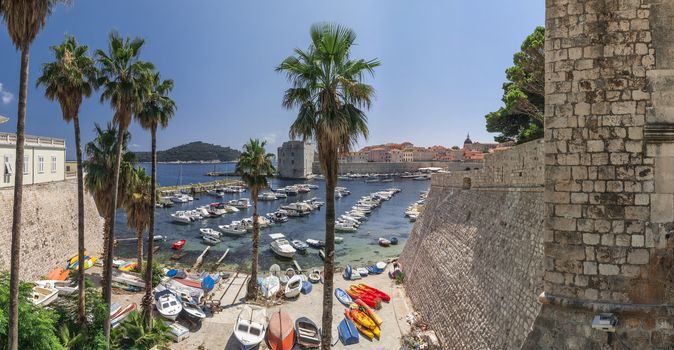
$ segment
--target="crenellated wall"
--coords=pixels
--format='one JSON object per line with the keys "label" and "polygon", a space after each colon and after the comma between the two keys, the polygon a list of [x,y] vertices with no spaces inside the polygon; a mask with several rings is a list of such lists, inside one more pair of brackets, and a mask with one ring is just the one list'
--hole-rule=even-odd
{"label": "crenellated wall", "polygon": [[543,190],[543,145],[541,141],[534,141],[503,152],[487,155],[482,170],[433,175],[431,189],[424,212],[418,220],[401,256],[401,262],[406,274],[406,290],[415,307],[432,326],[440,338],[444,349],[511,349],[521,347],[541,307],[536,298],[542,292],[543,250],[542,234],[544,217]]}
{"label": "crenellated wall", "polygon": [[[35,280],[48,273],[57,266],[64,266],[67,258],[77,253],[77,186],[74,180],[24,186],[23,198],[20,275],[22,279],[28,281]],[[9,271],[10,265],[10,249],[12,220],[13,188],[0,190],[0,240],[5,243],[0,250],[0,271]],[[103,220],[99,215],[92,196],[85,192],[85,244],[88,254],[98,256],[102,253],[103,239]]]}

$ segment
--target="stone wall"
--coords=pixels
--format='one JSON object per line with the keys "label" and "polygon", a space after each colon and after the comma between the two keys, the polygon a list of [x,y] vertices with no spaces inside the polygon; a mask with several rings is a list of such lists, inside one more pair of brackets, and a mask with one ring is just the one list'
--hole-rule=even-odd
{"label": "stone wall", "polygon": [[431,189],[424,212],[418,220],[401,256],[401,262],[406,274],[406,290],[415,307],[438,334],[444,349],[511,349],[520,347],[529,333],[540,308],[537,298],[542,291],[543,259],[542,231],[544,218],[543,189],[543,146],[540,140],[487,156],[482,170],[433,175]]}
{"label": "stone wall", "polygon": [[[452,171],[466,170],[466,168],[475,169],[482,168],[483,163],[479,162],[464,162],[429,161],[425,162],[400,162],[398,163],[384,162],[350,163],[339,163],[339,174],[360,173],[360,174],[371,173],[385,174],[390,173],[415,172],[420,168],[431,167],[438,167]],[[313,162],[313,174],[320,174],[321,171],[319,162]]]}
{"label": "stone wall", "polygon": [[[64,265],[67,258],[77,253],[77,186],[74,180],[25,186],[23,193],[22,230],[21,249],[21,278],[25,280],[35,280],[49,272],[55,267]],[[102,253],[103,241],[103,219],[99,216],[92,196],[85,192],[85,241],[88,254],[93,254],[97,256]],[[13,189],[1,189],[0,194],[0,212],[3,216],[0,220],[0,240],[5,243],[0,251],[0,271],[9,271],[13,197]]]}

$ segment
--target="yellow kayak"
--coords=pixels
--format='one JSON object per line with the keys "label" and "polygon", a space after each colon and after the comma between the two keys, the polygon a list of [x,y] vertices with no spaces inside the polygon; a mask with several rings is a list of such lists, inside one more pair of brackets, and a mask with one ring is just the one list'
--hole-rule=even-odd
{"label": "yellow kayak", "polygon": [[96,264],[97,258],[95,257],[90,257],[90,258],[85,260],[84,264],[84,268],[85,270],[90,268]]}
{"label": "yellow kayak", "polygon": [[349,311],[352,317],[353,317],[356,322],[371,330],[373,330],[378,327],[377,326],[375,322],[365,313],[359,310],[353,310],[353,309]]}
{"label": "yellow kayak", "polygon": [[[68,262],[68,266],[72,266],[74,263],[78,261],[78,254],[75,254],[67,259]],[[87,251],[85,249],[83,257],[87,255]]]}
{"label": "yellow kayak", "polygon": [[359,299],[355,299],[356,307],[358,307],[370,317],[377,325],[377,326],[381,326],[383,322],[383,321],[366,303]]}
{"label": "yellow kayak", "polygon": [[354,319],[350,313],[350,310],[345,310],[345,317],[353,322],[354,324],[361,334],[371,340],[375,338],[375,335],[373,331],[365,327],[359,323]]}

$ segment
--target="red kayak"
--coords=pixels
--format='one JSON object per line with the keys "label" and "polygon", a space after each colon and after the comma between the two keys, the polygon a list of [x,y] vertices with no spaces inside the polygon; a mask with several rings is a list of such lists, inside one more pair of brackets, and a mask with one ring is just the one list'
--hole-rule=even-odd
{"label": "red kayak", "polygon": [[389,302],[391,298],[390,297],[389,295],[380,290],[369,286],[364,284],[360,284],[356,286],[356,289],[365,291],[367,293],[380,298],[384,301]]}
{"label": "red kayak", "polygon": [[202,284],[201,281],[194,280],[190,279],[179,279],[177,278],[173,280],[186,286],[187,286],[195,288],[200,289],[202,288]]}
{"label": "red kayak", "polygon": [[365,293],[361,291],[354,290],[353,288],[349,288],[346,292],[353,300],[360,299],[366,304],[370,307],[376,309],[381,309],[381,299],[374,296],[370,294]]}
{"label": "red kayak", "polygon": [[186,240],[184,239],[177,241],[172,244],[172,249],[177,250],[178,250],[182,249],[186,242]]}

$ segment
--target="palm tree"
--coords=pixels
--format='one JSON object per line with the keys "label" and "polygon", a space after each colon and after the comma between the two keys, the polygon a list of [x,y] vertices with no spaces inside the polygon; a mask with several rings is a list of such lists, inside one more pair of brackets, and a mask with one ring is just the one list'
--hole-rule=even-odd
{"label": "palm tree", "polygon": [[244,145],[243,150],[236,165],[235,172],[240,175],[242,180],[247,184],[250,189],[253,203],[253,227],[252,250],[251,276],[248,283],[247,290],[247,299],[256,299],[258,286],[257,281],[258,258],[259,242],[259,226],[257,208],[259,190],[268,185],[267,178],[274,175],[275,169],[272,164],[274,155],[265,151],[266,141],[262,141],[255,139],[251,139],[248,143]]}
{"label": "palm tree", "polygon": [[19,287],[21,220],[23,180],[23,170],[26,108],[27,102],[27,89],[29,65],[29,55],[30,47],[36,36],[44,26],[47,18],[57,0],[36,0],[32,1],[18,0],[2,0],[0,4],[0,13],[6,22],[9,35],[16,49],[21,51],[20,84],[18,106],[16,136],[15,184],[14,189],[10,270],[10,302],[9,315],[8,350],[18,350],[18,327]]}
{"label": "palm tree", "polygon": [[[118,198],[119,180],[123,138],[132,120],[132,116],[139,112],[148,89],[148,77],[154,66],[150,63],[139,60],[140,50],[144,42],[142,39],[136,38],[132,40],[128,38],[123,39],[117,33],[112,32],[109,37],[108,54],[101,50],[96,50],[96,57],[101,70],[98,84],[102,87],[101,102],[110,101],[111,107],[115,110],[113,121],[118,125],[119,131],[118,135],[116,164],[113,169],[113,177],[112,200],[110,207],[112,218],[117,207]],[[103,295],[106,303],[110,308],[111,300],[111,274],[113,253],[114,231],[114,220],[112,220],[108,228],[109,232],[104,243],[107,249],[104,257],[103,278]],[[104,325],[104,333],[108,343],[110,338],[110,325],[109,316]]]}
{"label": "palm tree", "polygon": [[93,89],[92,84],[95,80],[96,72],[92,58],[87,55],[88,47],[83,45],[79,45],[74,37],[67,35],[65,41],[60,45],[50,47],[55,57],[55,61],[43,65],[42,74],[37,81],[37,86],[44,85],[46,97],[51,100],[58,100],[61,107],[63,119],[67,122],[73,121],[75,137],[75,143],[77,162],[78,240],[78,258],[79,262],[78,285],[79,294],[78,311],[78,323],[84,326],[85,320],[84,252],[85,248],[84,235],[84,197],[82,163],[82,155],[79,118],[79,109],[84,97],[89,97]]}
{"label": "palm tree", "polygon": [[148,236],[148,251],[146,268],[144,277],[145,279],[145,295],[142,301],[143,316],[147,330],[152,324],[151,318],[152,316],[152,269],[154,249],[154,205],[157,201],[156,194],[156,143],[157,127],[166,128],[176,109],[175,103],[168,95],[173,88],[173,80],[161,80],[160,73],[156,72],[150,76],[150,80],[152,88],[143,105],[141,112],[137,114],[137,118],[141,126],[145,129],[149,129],[151,133],[151,151],[152,155],[151,186],[150,190],[152,207],[150,217]]}
{"label": "palm tree", "polygon": [[288,109],[299,108],[298,115],[290,128],[290,137],[316,141],[321,168],[326,180],[325,258],[324,265],[325,281],[323,298],[322,333],[322,349],[329,349],[331,342],[333,292],[335,220],[334,193],[338,171],[338,155],[349,151],[361,136],[368,138],[367,118],[363,109],[369,109],[374,93],[373,87],[362,82],[366,74],[374,75],[374,69],[381,64],[378,60],[350,59],[350,50],[357,36],[350,28],[332,24],[316,24],[311,27],[311,44],[307,50],[295,49],[295,55],[287,58],[277,67],[275,71],[285,73],[292,86],[284,92],[283,106]]}
{"label": "palm tree", "polygon": [[139,167],[132,170],[130,187],[126,194],[126,198],[124,207],[127,217],[127,226],[136,232],[138,242],[137,247],[137,262],[140,269],[143,261],[143,232],[149,228],[149,223],[154,207],[151,201],[150,188],[151,187],[150,178],[145,172],[143,168]]}

